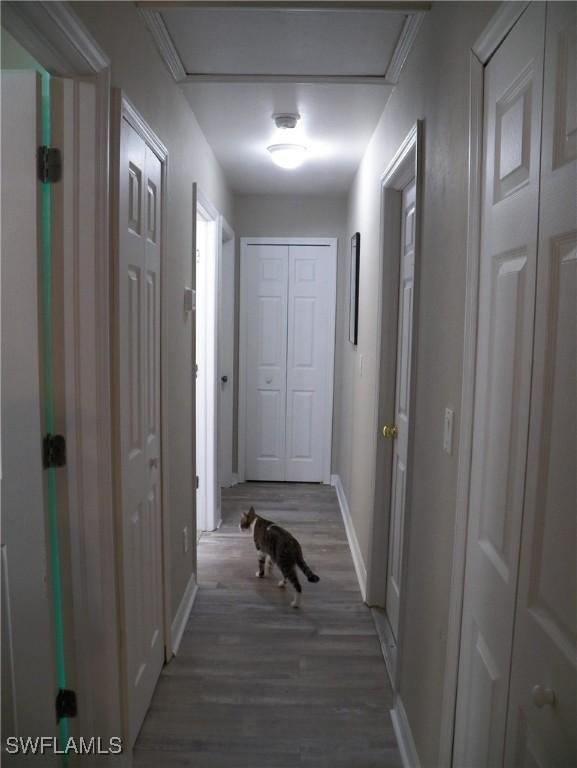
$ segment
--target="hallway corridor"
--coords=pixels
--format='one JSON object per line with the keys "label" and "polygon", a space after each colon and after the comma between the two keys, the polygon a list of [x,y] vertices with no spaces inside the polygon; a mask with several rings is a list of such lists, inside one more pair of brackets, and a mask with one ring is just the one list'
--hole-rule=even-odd
{"label": "hallway corridor", "polygon": [[[198,576],[200,588],[178,655],[163,671],[136,746],[134,765],[138,768],[182,766],[206,768],[396,768],[401,765],[390,719],[391,691],[370,612],[362,603],[334,488],[317,485],[245,483],[223,491],[223,522],[219,531],[201,536],[198,551]],[[240,533],[239,516],[253,503],[260,514],[288,528],[301,542],[306,559],[322,581],[310,585],[303,577],[303,606],[300,611],[290,608],[291,592],[278,589],[276,568],[272,578],[256,580],[257,558],[251,534]]]}

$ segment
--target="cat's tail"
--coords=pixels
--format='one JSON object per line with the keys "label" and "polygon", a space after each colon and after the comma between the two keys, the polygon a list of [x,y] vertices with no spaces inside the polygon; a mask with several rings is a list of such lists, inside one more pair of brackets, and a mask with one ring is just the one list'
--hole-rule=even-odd
{"label": "cat's tail", "polygon": [[308,581],[312,583],[316,583],[320,581],[320,577],[314,573],[306,563],[302,557],[297,561],[298,568],[299,567],[307,578]]}

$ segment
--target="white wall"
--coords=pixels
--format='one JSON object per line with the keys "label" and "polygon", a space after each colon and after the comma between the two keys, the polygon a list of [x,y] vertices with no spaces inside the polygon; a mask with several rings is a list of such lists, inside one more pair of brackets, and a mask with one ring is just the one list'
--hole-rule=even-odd
{"label": "white wall", "polygon": [[[400,675],[401,695],[423,766],[437,766],[441,700],[444,670],[455,501],[458,445],[450,457],[441,450],[444,407],[451,405],[459,416],[463,338],[467,199],[468,127],[468,64],[470,47],[498,6],[491,3],[434,3],[362,160],[348,199],[348,238],[357,229],[361,234],[359,341],[356,351],[341,338],[339,397],[336,404],[337,441],[336,470],[342,479],[362,553],[367,563],[371,531],[375,438],[380,425],[373,423],[377,389],[377,300],[379,264],[380,177],[417,118],[424,119],[424,188],[416,380],[414,483],[409,535],[409,577],[405,587],[408,606]],[[348,274],[339,271],[339,300],[341,305],[348,289]],[[359,357],[363,355],[363,377],[359,374]]]}
{"label": "white wall", "polygon": [[[237,337],[235,345],[235,392],[233,450],[233,471],[237,470],[238,444],[238,344],[239,278],[240,274],[239,259],[240,237],[298,237],[302,236],[319,237],[338,237],[338,269],[341,270],[341,262],[345,262],[348,251],[344,227],[346,219],[346,199],[339,197],[334,197],[267,195],[268,196],[235,196],[235,229],[237,240],[235,322]],[[337,302],[337,341],[335,351],[335,367],[341,367],[341,346],[339,342],[344,303]],[[340,399],[339,382],[335,382],[335,402]],[[337,448],[335,444],[336,435],[333,431],[333,466]]]}
{"label": "white wall", "polygon": [[194,403],[191,384],[193,365],[193,319],[183,311],[183,292],[185,285],[194,285],[192,250],[192,184],[196,181],[207,197],[228,219],[232,218],[232,199],[221,169],[186,100],[164,65],[134,4],[126,2],[76,2],[71,6],[111,60],[112,86],[121,88],[168,148],[167,257],[164,268],[168,286],[169,389],[168,396],[168,472],[164,478],[168,483],[171,542],[171,612],[174,616],[195,564],[195,546],[184,554],[182,531],[188,525],[189,541],[195,542]]}

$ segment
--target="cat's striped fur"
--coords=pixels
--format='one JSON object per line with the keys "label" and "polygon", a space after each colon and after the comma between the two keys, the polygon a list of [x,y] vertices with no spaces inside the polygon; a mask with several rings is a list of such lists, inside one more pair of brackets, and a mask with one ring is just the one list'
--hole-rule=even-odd
{"label": "cat's striped fur", "polygon": [[251,529],[258,554],[259,569],[256,575],[260,578],[265,577],[265,562],[269,573],[272,569],[272,563],[276,564],[284,577],[278,587],[284,587],[287,580],[291,583],[295,590],[295,596],[291,606],[299,608],[302,589],[296,571],[296,565],[300,568],[310,582],[315,583],[321,579],[313,572],[304,560],[300,544],[295,537],[279,525],[256,514],[253,506],[241,516],[240,527],[243,530]]}

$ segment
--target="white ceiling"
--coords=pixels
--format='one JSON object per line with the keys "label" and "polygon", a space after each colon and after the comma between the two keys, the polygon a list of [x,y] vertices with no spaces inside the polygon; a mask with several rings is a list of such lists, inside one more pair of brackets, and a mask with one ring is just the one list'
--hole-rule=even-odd
{"label": "white ceiling", "polygon": [[[404,10],[362,9],[300,9],[210,8],[159,4],[156,8],[142,11],[164,60],[184,92],[235,194],[313,194],[342,195],[347,191],[371,135],[389,97],[418,28],[421,14]],[[308,147],[307,160],[299,169],[288,171],[274,165],[266,148],[272,143],[303,143]],[[302,116],[295,130],[277,130],[271,116],[284,112],[296,112]]]}
{"label": "white ceiling", "polygon": [[[201,83],[183,85],[183,89],[204,132],[223,168],[234,192],[241,194],[344,194],[350,185],[354,173],[391,90],[391,86],[255,83]],[[300,168],[288,172],[274,165],[266,148],[272,143],[301,143],[308,147],[307,160]],[[301,119],[296,129],[290,131],[277,129],[272,120],[273,113],[286,112],[299,112]]]}

